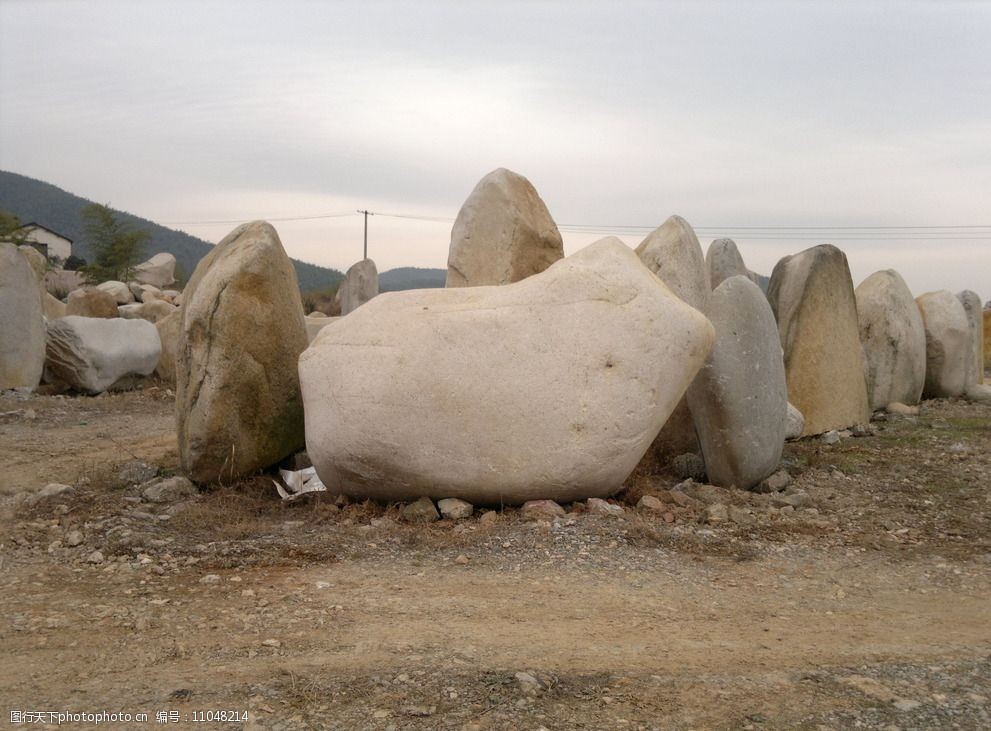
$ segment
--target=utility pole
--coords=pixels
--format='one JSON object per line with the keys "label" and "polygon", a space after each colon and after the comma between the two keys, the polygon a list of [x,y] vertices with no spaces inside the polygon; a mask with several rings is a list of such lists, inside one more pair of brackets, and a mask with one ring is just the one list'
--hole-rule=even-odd
{"label": "utility pole", "polygon": [[368,216],[374,214],[367,210],[358,210],[357,212],[364,215],[364,242],[363,259],[367,259],[368,229]]}

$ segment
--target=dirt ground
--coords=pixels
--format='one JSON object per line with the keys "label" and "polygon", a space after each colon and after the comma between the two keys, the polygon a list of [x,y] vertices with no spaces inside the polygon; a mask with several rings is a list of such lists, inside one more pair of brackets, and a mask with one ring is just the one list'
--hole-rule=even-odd
{"label": "dirt ground", "polygon": [[[164,503],[144,498],[144,483],[177,471],[171,393],[161,387],[96,398],[6,395],[0,399],[0,543],[0,693],[7,711],[132,714],[132,722],[99,724],[107,728],[154,728],[158,712],[170,727],[294,729],[976,729],[991,728],[991,407],[952,401],[926,402],[919,417],[889,417],[873,424],[876,433],[828,444],[817,438],[788,443],[783,464],[794,480],[782,493],[760,494],[687,483],[669,474],[641,475],[615,502],[625,509],[618,518],[593,514],[578,503],[554,520],[526,520],[517,510],[425,525],[405,524],[398,507],[314,497],[283,505],[267,477]],[[661,499],[660,511],[635,507],[641,494]],[[71,488],[39,499],[38,491],[52,481]],[[216,721],[221,710],[238,721]],[[91,728],[82,720],[63,727]]]}

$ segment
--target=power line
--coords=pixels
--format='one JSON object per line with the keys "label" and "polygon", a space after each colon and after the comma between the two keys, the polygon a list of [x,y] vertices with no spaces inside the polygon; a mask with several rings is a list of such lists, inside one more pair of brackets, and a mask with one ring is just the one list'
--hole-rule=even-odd
{"label": "power line", "polygon": [[355,215],[350,211],[345,212],[306,216],[280,217],[259,217],[231,220],[195,221],[171,221],[161,222],[161,225],[207,225],[234,224],[245,223],[254,220],[263,220],[271,222],[281,222],[335,218]]}

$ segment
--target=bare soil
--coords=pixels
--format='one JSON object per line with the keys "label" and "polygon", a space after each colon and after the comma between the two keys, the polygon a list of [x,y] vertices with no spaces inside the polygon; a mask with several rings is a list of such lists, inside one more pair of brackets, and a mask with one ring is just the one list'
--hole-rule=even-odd
{"label": "bare soil", "polygon": [[[482,518],[410,526],[395,505],[355,504],[321,495],[285,505],[265,475],[172,504],[142,499],[143,481],[177,472],[171,393],[160,387],[97,398],[40,396],[0,398],[0,492],[6,492],[0,520],[0,694],[9,710],[148,713],[148,722],[102,723],[106,728],[155,728],[155,712],[177,712],[178,727],[286,729],[977,729],[991,727],[991,407],[952,401],[926,402],[919,417],[892,417],[874,424],[876,434],[827,445],[817,438],[787,444],[784,464],[795,480],[784,494],[766,495],[679,482],[673,474],[640,475],[616,501],[626,509],[621,517],[598,516],[575,504],[563,519],[527,521],[515,509]],[[246,711],[248,722],[196,722],[195,712]],[[29,497],[50,481],[73,488],[42,500]],[[644,493],[664,501],[658,513],[634,506]],[[710,523],[711,505],[727,505],[731,520]]]}

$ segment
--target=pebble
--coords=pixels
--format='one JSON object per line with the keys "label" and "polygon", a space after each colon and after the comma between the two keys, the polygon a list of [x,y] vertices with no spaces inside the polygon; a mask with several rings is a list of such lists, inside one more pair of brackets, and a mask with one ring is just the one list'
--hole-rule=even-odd
{"label": "pebble", "polygon": [[220,575],[214,574],[207,574],[200,578],[199,583],[208,585],[212,584],[216,584],[220,583],[221,579]]}
{"label": "pebble", "polygon": [[437,505],[441,515],[445,518],[453,520],[458,520],[471,517],[474,511],[474,506],[469,502],[456,498],[445,498],[438,501]]}
{"label": "pebble", "polygon": [[562,506],[556,502],[551,500],[535,500],[524,503],[521,509],[521,513],[523,517],[529,520],[539,520],[549,518],[560,517],[566,514]]}
{"label": "pebble", "polygon": [[651,495],[644,495],[637,503],[637,508],[658,512],[663,512],[666,510],[665,503],[656,497]]}
{"label": "pebble", "polygon": [[605,500],[598,498],[591,498],[586,501],[586,508],[589,513],[597,515],[618,517],[624,515],[625,511],[623,507],[619,505],[610,503]]}
{"label": "pebble", "polygon": [[834,430],[824,433],[821,438],[822,442],[828,445],[835,444],[840,441],[840,434]]}
{"label": "pebble", "polygon": [[427,497],[421,497],[416,501],[403,506],[400,512],[402,518],[406,521],[412,523],[427,523],[436,521],[440,519],[440,515],[431,499]]}
{"label": "pebble", "polygon": [[77,530],[71,530],[66,534],[65,541],[65,545],[72,547],[79,546],[83,541],[83,535],[81,531]]}
{"label": "pebble", "polygon": [[95,550],[88,555],[86,561],[92,564],[101,564],[104,560],[104,556],[99,550]]}
{"label": "pebble", "polygon": [[469,562],[469,558],[465,554],[461,554],[455,558],[454,563],[461,565],[467,565]]}
{"label": "pebble", "polygon": [[780,492],[792,484],[792,477],[786,470],[781,469],[766,478],[755,488],[755,492],[762,493],[769,493]]}

